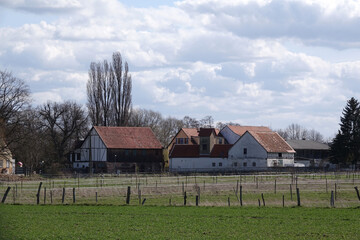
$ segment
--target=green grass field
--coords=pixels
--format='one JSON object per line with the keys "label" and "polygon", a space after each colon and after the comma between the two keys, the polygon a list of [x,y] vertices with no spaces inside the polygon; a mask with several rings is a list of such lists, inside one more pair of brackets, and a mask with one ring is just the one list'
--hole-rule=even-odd
{"label": "green grass field", "polygon": [[284,208],[270,207],[185,207],[155,206],[71,205],[17,205],[1,204],[0,209],[0,239],[359,239],[360,233],[360,208],[322,208],[288,207]]}

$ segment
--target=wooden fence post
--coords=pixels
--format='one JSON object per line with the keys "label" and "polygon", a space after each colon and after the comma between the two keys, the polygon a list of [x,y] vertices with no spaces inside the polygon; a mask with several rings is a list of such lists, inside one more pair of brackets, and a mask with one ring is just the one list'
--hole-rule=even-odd
{"label": "wooden fence post", "polygon": [[96,192],[96,204],[98,201],[98,192]]}
{"label": "wooden fence post", "polygon": [[50,197],[51,205],[53,202],[52,190],[50,190]]}
{"label": "wooden fence post", "polygon": [[240,185],[240,206],[243,206],[242,195],[242,185]]}
{"label": "wooden fence post", "polygon": [[297,206],[301,206],[300,197],[300,195],[299,188],[296,188],[297,196]]}
{"label": "wooden fence post", "polygon": [[197,195],[196,197],[196,206],[198,206],[199,201],[199,197]]}
{"label": "wooden fence post", "polygon": [[283,194],[282,196],[282,205],[284,208],[285,204],[285,199]]}
{"label": "wooden fence post", "polygon": [[331,195],[330,202],[331,207],[334,207],[334,191],[331,191]]}
{"label": "wooden fence post", "polygon": [[290,191],[291,201],[293,201],[293,197],[292,188],[292,184],[290,184]]}
{"label": "wooden fence post", "polygon": [[265,206],[265,201],[263,193],[262,192],[261,197],[263,202],[263,206]]}
{"label": "wooden fence post", "polygon": [[75,190],[75,186],[73,189],[73,203],[77,202],[76,201]]}
{"label": "wooden fence post", "polygon": [[1,203],[4,203],[11,188],[12,187],[8,187],[4,194],[3,198],[2,199]]}
{"label": "wooden fence post", "polygon": [[146,198],[144,198],[142,202],[142,205],[144,205],[146,200]]}
{"label": "wooden fence post", "polygon": [[40,200],[40,194],[42,183],[41,181],[38,188],[37,196],[36,194],[37,200],[37,204],[39,204]]}
{"label": "wooden fence post", "polygon": [[62,197],[62,205],[64,203],[65,195],[65,188],[63,188]]}
{"label": "wooden fence post", "polygon": [[129,185],[127,189],[126,204],[129,204],[130,202],[131,187]]}
{"label": "wooden fence post", "polygon": [[44,206],[46,203],[46,187],[44,187]]}
{"label": "wooden fence post", "polygon": [[186,194],[186,190],[184,193],[184,198],[183,196],[184,200],[184,206],[186,206],[186,201],[187,197]]}
{"label": "wooden fence post", "polygon": [[275,178],[274,191],[275,195],[276,193],[276,186],[277,188],[276,182],[276,178]]}

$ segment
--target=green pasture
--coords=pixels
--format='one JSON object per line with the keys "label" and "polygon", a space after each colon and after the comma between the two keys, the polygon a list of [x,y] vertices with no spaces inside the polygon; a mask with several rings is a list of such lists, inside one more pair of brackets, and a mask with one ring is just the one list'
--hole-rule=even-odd
{"label": "green pasture", "polygon": [[317,208],[295,207],[191,207],[157,206],[147,206],[79,205],[17,205],[1,204],[0,209],[0,239],[146,239],[358,239],[360,235],[360,208]]}

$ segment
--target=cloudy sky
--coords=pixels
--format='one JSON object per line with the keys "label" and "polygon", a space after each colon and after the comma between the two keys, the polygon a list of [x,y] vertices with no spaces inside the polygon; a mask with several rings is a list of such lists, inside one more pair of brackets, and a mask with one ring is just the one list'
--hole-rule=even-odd
{"label": "cloudy sky", "polygon": [[25,80],[30,87],[35,106],[49,100],[56,101],[72,100],[86,104],[86,86],[90,62],[110,59],[113,52],[120,51],[129,66],[133,81],[133,106],[159,111],[165,116],[183,117],[187,115],[199,119],[207,115],[213,116],[216,121],[231,121],[246,125],[264,125],[275,129],[287,127],[290,123],[297,123],[307,128],[317,130],[327,137],[331,137],[337,132],[340,115],[350,96],[360,99],[360,1],[301,0],[297,1],[241,0],[187,0],[179,1],[151,0],[0,0],[0,69],[10,71],[16,76]]}

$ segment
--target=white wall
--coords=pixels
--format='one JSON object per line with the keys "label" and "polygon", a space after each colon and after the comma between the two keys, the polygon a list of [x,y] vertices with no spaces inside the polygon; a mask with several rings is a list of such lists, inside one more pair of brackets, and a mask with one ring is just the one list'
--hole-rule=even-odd
{"label": "white wall", "polygon": [[235,133],[227,126],[226,126],[219,132],[222,134],[229,144],[233,144],[241,137]]}
{"label": "white wall", "polygon": [[107,149],[95,129],[93,128],[91,132],[87,137],[81,147],[81,161],[89,161],[90,142],[90,138],[91,136],[92,161],[106,161],[107,159]]}
{"label": "white wall", "polygon": [[[207,158],[204,157],[200,158],[170,158],[169,171],[172,172],[178,172],[195,171],[199,172],[204,171],[223,171],[228,170],[231,166],[231,162],[226,158]],[[215,163],[215,166],[213,166],[213,163]],[[221,164],[223,166],[220,166],[220,162]]]}
{"label": "white wall", "polygon": [[[267,151],[254,139],[252,135],[247,132],[231,147],[229,151],[229,155],[228,153],[230,159],[266,159],[267,157]],[[244,148],[248,149],[247,150],[247,154],[245,156],[244,153]]]}

